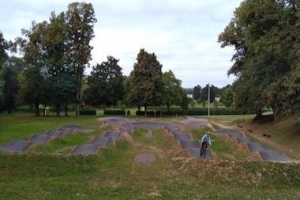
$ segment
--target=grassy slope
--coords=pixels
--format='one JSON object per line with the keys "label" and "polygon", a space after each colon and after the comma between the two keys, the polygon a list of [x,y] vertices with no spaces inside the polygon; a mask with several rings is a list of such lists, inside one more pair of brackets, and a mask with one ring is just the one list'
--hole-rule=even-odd
{"label": "grassy slope", "polygon": [[[219,138],[215,138],[214,149],[222,159],[215,161],[207,161],[190,159],[186,152],[182,151],[172,137],[161,130],[153,130],[153,139],[149,140],[144,137],[146,130],[137,130],[132,137],[128,136],[116,143],[114,147],[102,149],[98,155],[85,157],[80,156],[41,154],[28,153],[24,154],[0,154],[0,190],[2,199],[245,199],[299,199],[300,169],[300,164],[287,164],[226,160],[226,155],[221,155],[220,152],[232,153],[237,159],[240,155],[232,152],[228,143]],[[11,117],[11,120],[5,119],[7,123],[18,120],[20,125],[27,123],[27,133],[33,130],[34,124],[41,124],[45,127],[53,129],[67,123],[83,124],[95,127],[95,120],[85,118],[81,120],[68,118],[54,119],[55,123],[41,119]],[[158,161],[150,164],[133,163],[134,156],[141,152],[155,152]],[[190,130],[194,136],[198,136],[206,130]],[[18,125],[13,123],[14,130],[19,130]],[[68,144],[77,139],[66,139]],[[4,135],[1,131],[0,138]],[[4,130],[12,130],[7,128]]]}
{"label": "grassy slope", "polygon": [[35,134],[39,134],[50,130],[54,130],[59,128],[64,125],[71,125],[69,124],[81,125],[93,128],[96,128],[95,117],[41,117],[37,117],[26,115],[12,115],[8,116],[0,116],[0,144],[3,144],[7,142],[12,138],[17,139],[28,139],[31,135]]}
{"label": "grassy slope", "polygon": [[[254,139],[266,144],[271,148],[278,149],[284,151],[293,157],[300,159],[300,119],[295,117],[288,118],[282,119],[277,122],[272,122],[264,123],[252,122],[254,116],[240,117],[232,116],[228,118],[220,117],[211,117],[210,120],[220,123],[232,126],[234,128],[239,129]],[[270,135],[270,137],[265,137],[262,135]],[[240,127],[236,126],[240,124]]]}

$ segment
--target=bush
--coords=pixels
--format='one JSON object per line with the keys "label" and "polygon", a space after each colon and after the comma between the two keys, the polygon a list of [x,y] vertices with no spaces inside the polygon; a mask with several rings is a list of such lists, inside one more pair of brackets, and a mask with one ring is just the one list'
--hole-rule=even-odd
{"label": "bush", "polygon": [[97,111],[96,113],[96,110],[80,110],[79,114],[80,112],[80,115],[96,115]]}
{"label": "bush", "polygon": [[[139,116],[145,116],[145,111],[136,111],[136,115]],[[155,116],[156,112],[155,114],[155,111],[147,111],[146,116]]]}
{"label": "bush", "polygon": [[104,115],[125,115],[126,111],[125,113],[125,110],[104,110]]}

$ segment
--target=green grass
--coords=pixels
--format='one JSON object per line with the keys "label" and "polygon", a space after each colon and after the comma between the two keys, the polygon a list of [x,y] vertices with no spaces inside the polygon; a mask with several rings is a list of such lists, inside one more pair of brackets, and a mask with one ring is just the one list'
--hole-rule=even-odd
{"label": "green grass", "polygon": [[[146,139],[145,134],[149,131],[144,129],[138,129],[133,134],[129,135],[130,139],[118,140],[112,147],[101,149],[97,155],[91,156],[78,156],[66,154],[58,154],[29,152],[22,154],[0,154],[0,199],[39,199],[43,200],[72,199],[185,199],[291,199],[300,199],[300,164],[284,163],[251,162],[243,160],[223,159],[208,161],[200,159],[192,159],[181,149],[173,138],[161,129],[152,130],[153,139]],[[60,118],[49,121],[42,118],[12,116],[3,118],[7,127],[0,129],[15,136],[20,135],[13,133],[17,130],[25,129],[29,136],[35,125],[41,130],[55,129],[64,124],[82,124],[96,129],[95,118]],[[59,149],[79,143],[85,143],[90,137],[79,134],[74,134],[50,143],[48,148],[41,152],[53,152]],[[212,136],[213,144],[212,148],[222,159],[227,154],[231,154],[238,159],[238,155],[229,146],[231,142],[216,136]],[[153,152],[157,157],[157,161],[153,163],[134,163],[134,157],[141,152]],[[208,129],[191,129],[193,136],[198,138],[204,134]],[[102,130],[98,130],[90,135],[98,135]],[[7,136],[1,132],[0,139]]]}
{"label": "green grass", "polygon": [[[72,134],[64,137],[62,138],[56,138],[52,141],[46,144],[37,145],[30,149],[33,150],[31,151],[46,153],[53,153],[64,148],[69,147],[73,147],[77,145],[87,143],[89,138],[90,139],[92,138],[92,134],[88,134],[76,133],[77,134]],[[68,148],[64,153],[69,153],[69,152]]]}
{"label": "green grass", "polygon": [[[248,148],[243,148],[236,140],[227,136],[222,136],[211,134],[210,133],[211,137],[212,146],[210,147],[213,152],[217,155],[218,159],[227,160],[240,160],[240,161],[244,160],[244,161],[250,158],[255,159],[255,156],[251,156],[253,155],[246,149]],[[201,141],[202,136],[209,131],[212,131],[208,128],[194,128],[188,132],[192,132],[193,138],[199,139],[197,140]]]}
{"label": "green grass", "polygon": [[3,144],[7,142],[12,139],[28,139],[31,135],[35,134],[39,134],[50,130],[54,130],[59,128],[64,125],[82,125],[94,129],[96,126],[96,117],[85,116],[79,117],[37,117],[30,115],[26,115],[18,115],[0,116],[0,144]]}
{"label": "green grass", "polygon": [[185,169],[180,168],[185,164],[183,162],[181,166],[169,165],[163,169],[160,162],[146,165],[133,163],[130,159],[132,150],[129,144],[124,141],[118,143],[114,149],[108,149],[98,156],[71,156],[67,157],[46,155],[4,155],[0,154],[0,186],[2,199],[239,199],[243,198],[254,199],[299,199],[300,169],[298,164],[288,164],[253,162],[214,162],[195,160],[189,161]]}

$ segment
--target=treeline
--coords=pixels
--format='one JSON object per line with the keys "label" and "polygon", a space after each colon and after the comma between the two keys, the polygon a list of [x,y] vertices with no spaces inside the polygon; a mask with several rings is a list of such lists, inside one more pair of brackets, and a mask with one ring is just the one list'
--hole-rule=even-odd
{"label": "treeline", "polygon": [[[22,37],[17,38],[13,41],[6,41],[0,31],[0,112],[6,111],[10,113],[19,105],[34,105],[35,114],[40,116],[40,105],[54,107],[58,117],[64,110],[67,115],[69,105],[76,105],[76,114],[80,115],[81,107],[87,105],[104,108],[115,104],[120,107],[133,106],[147,110],[148,106],[166,105],[169,111],[171,105],[179,105],[183,109],[187,109],[189,101],[179,79],[177,79],[172,71],[162,73],[162,66],[154,53],[149,53],[142,48],[138,54],[136,62],[130,76],[126,77],[122,73],[122,68],[118,65],[119,60],[111,56],[107,56],[107,60],[92,67],[92,73],[88,76],[84,76],[84,72],[89,65],[92,47],[89,43],[94,36],[93,28],[96,20],[92,3],[70,3],[67,10],[58,14],[52,12],[48,21],[38,22],[32,22],[31,28],[22,30]],[[19,53],[21,57],[9,56],[8,51],[12,53]]]}
{"label": "treeline", "polygon": [[[40,115],[40,105],[54,107],[58,117],[64,110],[66,116],[70,105],[75,105],[76,114],[80,115],[83,106],[89,106],[105,108],[114,105],[123,108],[134,106],[140,111],[142,107],[147,111],[148,107],[165,105],[169,113],[171,105],[177,105],[183,110],[187,110],[190,104],[201,103],[205,106],[206,103],[220,102],[227,107],[236,108],[242,113],[255,113],[260,117],[264,107],[270,106],[276,116],[298,113],[299,83],[299,38],[298,31],[299,27],[299,1],[249,0],[244,0],[234,13],[234,17],[219,37],[219,41],[222,47],[235,46],[236,52],[231,59],[235,62],[227,73],[238,76],[233,85],[229,85],[223,88],[218,88],[213,85],[202,86],[198,85],[189,90],[183,89],[180,81],[172,71],[162,73],[162,65],[155,54],[142,49],[138,53],[132,71],[129,76],[124,76],[118,59],[108,55],[107,60],[93,66],[90,76],[83,75],[91,59],[91,48],[90,42],[94,36],[94,25],[96,21],[93,5],[89,3],[72,3],[68,5],[67,10],[58,14],[52,12],[48,21],[38,22],[33,22],[30,28],[22,30],[22,36],[17,38],[13,41],[6,41],[0,31],[0,112],[6,111],[11,112],[19,105],[34,105],[35,115]],[[22,57],[13,57],[14,53],[19,53]],[[187,97],[188,92],[192,97],[191,99]]]}
{"label": "treeline", "polygon": [[237,108],[247,111],[247,110],[254,111],[258,117],[261,116],[263,107],[269,105],[272,109],[275,117],[299,114],[300,102],[300,67],[299,63],[300,53],[300,10],[300,0],[244,0],[234,12],[234,16],[228,25],[219,36],[219,41],[222,47],[231,46],[235,48],[235,53],[232,58],[233,64],[227,74],[234,74],[237,78],[233,85],[234,97],[234,103]]}

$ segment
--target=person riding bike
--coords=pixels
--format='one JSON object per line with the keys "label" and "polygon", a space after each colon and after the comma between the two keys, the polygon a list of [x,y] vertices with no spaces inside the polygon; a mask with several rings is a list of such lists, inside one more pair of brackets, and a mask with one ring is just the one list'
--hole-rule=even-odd
{"label": "person riding bike", "polygon": [[206,148],[209,146],[207,145],[211,146],[211,144],[210,133],[208,132],[202,136],[201,141],[202,145],[201,143],[200,156],[201,157],[205,157],[206,155]]}

